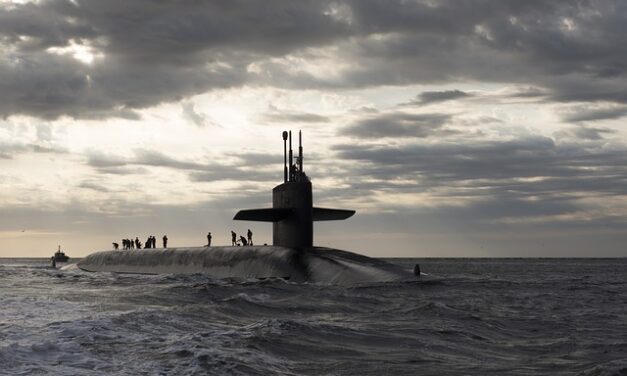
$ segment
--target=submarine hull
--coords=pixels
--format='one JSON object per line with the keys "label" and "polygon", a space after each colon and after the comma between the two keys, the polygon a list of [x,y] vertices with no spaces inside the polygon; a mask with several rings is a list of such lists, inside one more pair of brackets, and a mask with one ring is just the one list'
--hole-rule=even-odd
{"label": "submarine hull", "polygon": [[410,272],[390,263],[349,252],[329,248],[313,247],[302,250],[295,248],[276,246],[246,246],[242,247],[194,247],[138,250],[113,250],[96,252],[80,260],[76,265],[83,270],[93,272],[106,272],[148,274],[187,274],[202,273],[214,278],[249,279],[282,278],[295,282],[305,282],[349,285],[353,284],[410,280],[414,279]]}

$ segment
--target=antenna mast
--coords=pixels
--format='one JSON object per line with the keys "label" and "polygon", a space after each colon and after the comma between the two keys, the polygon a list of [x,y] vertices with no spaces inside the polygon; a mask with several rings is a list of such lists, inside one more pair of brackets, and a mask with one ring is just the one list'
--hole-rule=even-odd
{"label": "antenna mast", "polygon": [[293,166],[293,159],[292,142],[292,138],[291,129],[289,132],[289,181],[293,181],[293,173],[294,175]]}
{"label": "antenna mast", "polygon": [[302,139],[302,135],[300,129],[299,131],[299,154],[298,161],[299,165],[298,169],[301,174],[303,171],[303,156]]}
{"label": "antenna mast", "polygon": [[288,180],[288,176],[287,159],[287,155],[286,142],[288,137],[288,133],[285,131],[283,131],[282,136],[284,143],[284,182],[285,184]]}

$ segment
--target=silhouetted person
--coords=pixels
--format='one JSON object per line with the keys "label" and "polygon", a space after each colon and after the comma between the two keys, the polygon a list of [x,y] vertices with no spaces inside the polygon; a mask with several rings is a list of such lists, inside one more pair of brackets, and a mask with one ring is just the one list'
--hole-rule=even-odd
{"label": "silhouetted person", "polygon": [[162,239],[163,243],[163,248],[167,248],[167,244],[168,240],[167,235],[164,235]]}
{"label": "silhouetted person", "polygon": [[247,241],[245,237],[244,239],[244,236],[240,236],[240,239],[243,246],[246,246],[247,245]]}
{"label": "silhouetted person", "polygon": [[237,245],[237,236],[235,232],[233,231],[231,231],[232,240],[232,244],[233,246]]}
{"label": "silhouetted person", "polygon": [[130,249],[134,249],[135,245],[135,244],[132,239],[129,239],[129,241]]}
{"label": "silhouetted person", "polygon": [[56,261],[54,256],[52,256],[51,259],[52,268],[55,268],[56,270]]}
{"label": "silhouetted person", "polygon": [[248,244],[252,246],[253,245],[253,241],[252,238],[253,234],[251,230],[249,228],[247,232]]}
{"label": "silhouetted person", "polygon": [[119,244],[115,242],[111,243],[113,244],[114,250],[118,250],[119,248]]}
{"label": "silhouetted person", "polygon": [[136,237],[135,242],[135,248],[137,249],[141,249],[141,243],[138,238],[139,237]]}
{"label": "silhouetted person", "polygon": [[151,236],[151,248],[154,248],[152,249],[156,248],[156,238],[155,236]]}
{"label": "silhouetted person", "polygon": [[152,238],[153,237],[149,236],[146,241],[145,243],[145,247],[143,248],[148,249],[152,248]]}
{"label": "silhouetted person", "polygon": [[207,237],[207,247],[210,247],[211,246],[211,242],[212,238],[211,232],[208,232]]}

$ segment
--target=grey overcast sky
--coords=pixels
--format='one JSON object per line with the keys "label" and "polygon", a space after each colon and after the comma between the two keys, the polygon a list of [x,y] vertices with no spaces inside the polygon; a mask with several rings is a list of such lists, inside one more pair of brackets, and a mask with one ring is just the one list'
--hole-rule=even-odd
{"label": "grey overcast sky", "polygon": [[0,257],[49,256],[59,243],[73,256],[83,256],[125,238],[169,235],[171,246],[203,245],[207,231],[212,231],[215,243],[226,244],[231,228],[240,233],[251,227],[258,243],[271,242],[271,228],[268,224],[231,221],[237,209],[271,206],[271,188],[282,181],[282,130],[304,131],[305,169],[314,184],[314,201],[319,206],[357,209],[357,215],[344,222],[316,224],[316,243],[375,256],[557,256],[627,256],[627,31],[627,1],[494,0],[214,1],[72,0],[0,1]]}

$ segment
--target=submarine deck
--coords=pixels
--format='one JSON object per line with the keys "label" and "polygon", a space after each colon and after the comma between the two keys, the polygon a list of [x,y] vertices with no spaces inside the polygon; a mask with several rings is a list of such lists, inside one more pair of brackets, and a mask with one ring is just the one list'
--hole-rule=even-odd
{"label": "submarine deck", "polygon": [[148,274],[185,274],[202,273],[218,279],[224,278],[247,279],[281,278],[296,282],[306,282],[340,284],[353,284],[375,282],[387,282],[413,279],[412,273],[388,262],[349,252],[330,248],[316,247],[301,249],[277,246],[217,246],[213,247],[185,247],[158,249],[130,250],[110,250],[93,253],[79,261],[77,265],[82,270],[93,272],[106,272]]}

